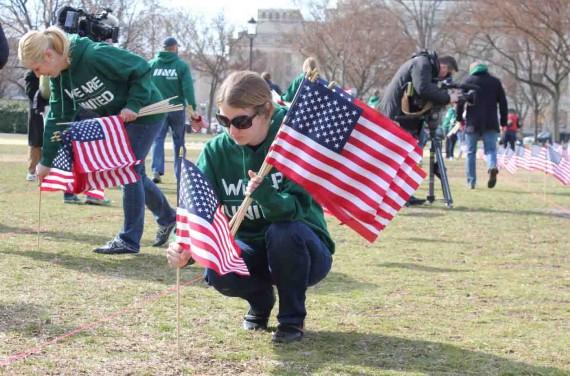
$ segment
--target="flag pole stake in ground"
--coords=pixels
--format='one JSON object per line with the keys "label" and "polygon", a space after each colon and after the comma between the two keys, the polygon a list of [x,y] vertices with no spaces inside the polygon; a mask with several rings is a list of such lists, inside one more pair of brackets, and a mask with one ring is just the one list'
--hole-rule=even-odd
{"label": "flag pole stake in ground", "polygon": [[42,192],[40,188],[39,191],[38,210],[38,219],[37,238],[37,250],[39,253],[40,249],[40,245],[41,229],[41,210],[42,196]]}

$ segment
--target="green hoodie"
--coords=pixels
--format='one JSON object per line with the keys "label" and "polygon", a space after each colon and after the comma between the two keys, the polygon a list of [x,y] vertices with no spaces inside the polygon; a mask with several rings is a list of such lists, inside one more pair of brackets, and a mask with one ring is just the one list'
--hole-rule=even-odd
{"label": "green hoodie", "polygon": [[180,59],[177,53],[168,51],[160,51],[149,63],[152,70],[152,80],[162,94],[164,98],[168,98],[178,96],[169,103],[176,104],[191,105],[194,110],[196,110],[196,106],[193,83],[191,72],[187,63]]}
{"label": "green hoodie", "polygon": [[[328,232],[322,209],[303,188],[283,176],[280,172],[273,168],[265,178],[263,183],[252,194],[253,201],[237,233],[236,237],[254,246],[264,246],[264,237],[268,227],[272,222],[297,220],[304,222],[314,230],[317,235],[327,246],[330,251],[334,254],[334,244]],[[222,204],[225,212],[229,217],[233,216],[244,199],[244,193],[248,180],[247,170],[259,171],[273,141],[286,112],[284,108],[278,108],[273,114],[268,135],[262,143],[255,147],[237,145],[226,132],[207,142],[197,161],[197,165],[213,185],[217,196]]]}
{"label": "green hoodie", "polygon": [[305,73],[302,73],[297,76],[294,79],[290,84],[286,91],[281,97],[285,102],[292,102],[299,87],[300,87],[305,76]]}
{"label": "green hoodie", "polygon": [[[50,109],[46,118],[41,164],[50,167],[59,147],[59,142],[50,140],[54,132],[63,130],[67,127],[55,124],[61,122],[68,122],[72,120],[81,107],[92,111],[101,116],[118,115],[122,109],[126,107],[135,112],[139,111],[141,107],[160,101],[162,97],[151,81],[150,68],[147,62],[141,57],[123,49],[117,48],[105,43],[96,43],[87,38],[71,35],[70,40],[70,66],[58,76],[50,79]],[[164,115],[154,115],[138,118],[137,123],[154,123]]]}

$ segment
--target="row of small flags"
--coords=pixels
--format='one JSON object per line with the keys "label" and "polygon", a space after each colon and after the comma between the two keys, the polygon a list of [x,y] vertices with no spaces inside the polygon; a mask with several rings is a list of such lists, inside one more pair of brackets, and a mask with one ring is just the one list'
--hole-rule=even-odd
{"label": "row of small flags", "polygon": [[[340,89],[327,87],[327,83],[321,80],[313,82],[306,79],[302,84],[267,155],[267,161],[290,179],[306,189],[323,208],[367,240],[373,242],[417,189],[427,174],[417,165],[421,158],[421,151],[415,139],[390,120]],[[100,189],[135,182],[139,177],[134,171],[134,166],[139,162],[132,151],[124,125],[119,117],[112,116],[75,122],[64,132],[60,134],[61,144],[49,176],[40,184],[43,190],[72,190],[77,193],[92,189]],[[195,166],[184,160],[181,178],[177,216],[177,242],[190,252],[197,262],[222,274],[233,272],[247,276],[248,271],[228,227],[228,222],[211,185]]]}
{"label": "row of small flags", "polygon": [[497,151],[497,164],[499,169],[503,169],[512,174],[516,173],[520,169],[531,171],[539,171],[552,176],[564,185],[570,185],[570,154],[568,149],[570,146],[564,147],[558,144],[544,146],[532,145],[530,149],[523,146],[517,145],[514,150],[510,148],[502,148]]}

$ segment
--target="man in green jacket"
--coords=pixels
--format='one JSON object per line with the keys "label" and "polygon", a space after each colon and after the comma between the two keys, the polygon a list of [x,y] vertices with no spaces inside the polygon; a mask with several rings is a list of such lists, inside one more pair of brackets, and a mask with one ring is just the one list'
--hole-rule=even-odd
{"label": "man in green jacket", "polygon": [[[156,56],[149,63],[152,70],[152,80],[164,98],[176,97],[169,102],[173,104],[181,104],[185,106],[190,117],[196,107],[192,77],[189,65],[178,56],[178,43],[174,37],[167,37],[163,43],[163,51],[158,52]],[[157,136],[153,145],[152,162],[153,182],[159,183],[164,172],[164,144],[166,135],[169,127],[171,130],[174,147],[174,165],[175,175],[178,182],[180,175],[180,150],[186,151],[184,147],[186,111],[182,110],[169,113],[161,130]]]}

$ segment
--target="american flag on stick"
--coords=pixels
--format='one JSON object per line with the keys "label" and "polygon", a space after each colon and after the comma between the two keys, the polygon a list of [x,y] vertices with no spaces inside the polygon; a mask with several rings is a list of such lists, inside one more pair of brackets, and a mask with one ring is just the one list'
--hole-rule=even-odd
{"label": "american flag on stick", "polygon": [[332,90],[326,87],[324,81],[311,82],[305,78],[265,160],[305,189],[328,211],[369,241],[374,241],[380,232],[390,221],[417,188],[427,174],[416,165],[420,158],[420,150],[415,139],[386,117],[338,89]]}
{"label": "american flag on stick", "polygon": [[182,158],[179,203],[177,213],[176,240],[185,251],[191,252],[193,259],[203,266],[212,269],[221,275],[233,272],[241,275],[248,276],[249,272],[245,263],[241,256],[241,250],[235,242],[230,233],[227,219],[222,211],[221,206],[212,187],[200,170],[189,161]]}
{"label": "american flag on stick", "polygon": [[562,157],[560,153],[553,148],[555,147],[549,146],[547,150],[547,173],[552,175],[564,185],[570,185],[570,161]]}
{"label": "american flag on stick", "polygon": [[64,141],[60,147],[53,161],[53,164],[48,175],[41,181],[40,190],[45,191],[57,191],[72,192],[74,188],[74,179],[72,171],[72,154],[71,143]]}
{"label": "american flag on stick", "polygon": [[122,119],[118,116],[111,116],[84,120],[72,123],[69,129],[74,158],[73,170],[77,183],[75,189],[76,194],[85,190],[100,189],[136,182],[139,178],[133,167],[139,163],[134,154]]}

